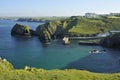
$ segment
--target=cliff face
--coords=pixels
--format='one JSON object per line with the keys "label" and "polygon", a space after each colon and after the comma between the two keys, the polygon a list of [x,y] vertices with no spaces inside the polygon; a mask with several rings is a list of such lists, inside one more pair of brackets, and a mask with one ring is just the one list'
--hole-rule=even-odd
{"label": "cliff face", "polygon": [[31,34],[31,28],[30,27],[25,25],[15,24],[11,31],[11,35],[19,35],[30,36]]}
{"label": "cliff face", "polygon": [[[64,36],[69,34],[69,29],[71,29],[75,24],[76,26],[76,21],[72,20],[62,20],[64,21],[59,21],[49,22],[45,24],[38,26],[36,30],[36,34],[39,36],[43,36],[48,35],[50,36],[46,36],[47,39],[47,37],[51,39],[59,38],[63,38]],[[43,33],[47,33],[48,34],[43,34]],[[40,37],[40,39],[44,39],[42,38]]]}
{"label": "cliff face", "polygon": [[51,36],[47,29],[43,26],[39,26],[36,31],[36,35],[40,37],[38,38],[43,42],[49,42],[51,40]]}
{"label": "cliff face", "polygon": [[39,25],[36,30],[36,35],[39,36],[40,40],[45,41],[50,41],[50,40],[55,38],[56,36],[60,34],[61,31],[60,26],[61,28],[60,23],[56,22],[51,22],[41,25]]}
{"label": "cliff face", "polygon": [[106,38],[105,39],[101,41],[101,45],[107,47],[116,48],[120,48],[120,33],[116,33],[116,34],[111,35]]}

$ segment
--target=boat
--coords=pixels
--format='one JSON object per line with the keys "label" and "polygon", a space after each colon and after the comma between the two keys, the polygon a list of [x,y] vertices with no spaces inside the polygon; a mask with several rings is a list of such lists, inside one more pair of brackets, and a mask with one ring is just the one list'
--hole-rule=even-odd
{"label": "boat", "polygon": [[90,51],[88,52],[90,53],[99,53],[99,50],[92,50]]}
{"label": "boat", "polygon": [[106,50],[94,50],[96,49],[89,51],[89,53],[94,53],[92,54],[101,53],[106,53]]}

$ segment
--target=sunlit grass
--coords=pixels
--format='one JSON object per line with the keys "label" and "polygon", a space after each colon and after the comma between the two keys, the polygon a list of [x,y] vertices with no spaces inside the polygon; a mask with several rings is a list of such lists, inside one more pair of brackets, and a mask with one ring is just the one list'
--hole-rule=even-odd
{"label": "sunlit grass", "polygon": [[7,61],[0,60],[0,80],[120,80],[120,73],[111,74],[107,74],[95,73],[83,70],[68,69],[62,70],[48,70],[40,69],[32,68],[28,67],[24,69],[13,69],[12,65]]}

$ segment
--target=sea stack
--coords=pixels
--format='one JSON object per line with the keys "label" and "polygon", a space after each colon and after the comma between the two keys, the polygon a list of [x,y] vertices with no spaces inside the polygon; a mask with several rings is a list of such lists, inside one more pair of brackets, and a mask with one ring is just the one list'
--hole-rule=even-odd
{"label": "sea stack", "polygon": [[11,35],[20,35],[27,36],[31,36],[31,28],[30,27],[25,25],[21,25],[16,23],[12,29],[11,31]]}

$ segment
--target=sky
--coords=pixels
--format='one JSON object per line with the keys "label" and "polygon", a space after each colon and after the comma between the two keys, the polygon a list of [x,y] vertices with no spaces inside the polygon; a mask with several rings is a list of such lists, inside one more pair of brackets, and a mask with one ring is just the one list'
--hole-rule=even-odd
{"label": "sky", "polygon": [[101,14],[116,13],[120,13],[120,0],[0,0],[0,16],[75,16],[84,15],[86,13],[94,13]]}

